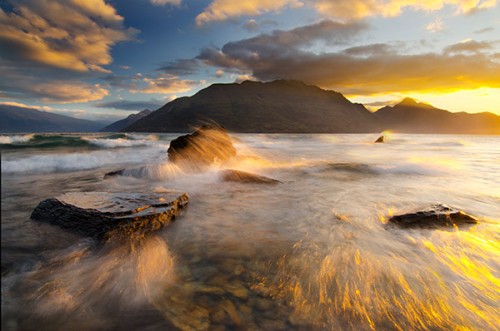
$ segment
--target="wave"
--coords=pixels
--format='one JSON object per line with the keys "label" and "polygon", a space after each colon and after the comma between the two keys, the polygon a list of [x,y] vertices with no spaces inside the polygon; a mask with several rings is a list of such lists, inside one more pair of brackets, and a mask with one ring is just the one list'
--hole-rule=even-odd
{"label": "wave", "polygon": [[158,135],[151,135],[127,134],[118,133],[114,134],[81,136],[80,135],[46,134],[8,135],[0,135],[0,149],[22,149],[69,148],[91,149],[112,148],[118,148],[142,146],[150,145],[156,143],[159,139]]}

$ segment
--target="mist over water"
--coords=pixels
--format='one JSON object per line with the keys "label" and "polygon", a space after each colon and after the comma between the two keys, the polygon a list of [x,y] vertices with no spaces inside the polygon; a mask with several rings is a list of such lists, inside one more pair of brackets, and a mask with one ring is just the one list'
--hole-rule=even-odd
{"label": "mist over water", "polygon": [[[168,162],[166,153],[170,141],[178,135],[95,135],[31,135],[1,136],[2,153],[2,327],[8,330],[71,329],[91,330],[128,329],[139,330],[148,329],[379,330],[499,330],[500,268],[500,138],[491,136],[390,134],[384,144],[374,144],[377,135],[232,134],[238,155],[226,164],[215,165],[199,174]],[[189,206],[173,224],[150,237],[133,249],[124,242],[99,247],[91,240],[79,237],[52,226],[31,221],[28,216],[41,200],[68,192],[97,191],[120,192],[168,192],[173,190],[187,192],[190,198]],[[459,208],[479,218],[480,223],[472,227],[430,230],[387,228],[384,224],[390,215],[418,210],[438,202]],[[283,184],[267,185],[223,182],[219,172],[224,169],[235,169],[279,179]],[[126,168],[127,176],[102,179],[105,172]]]}

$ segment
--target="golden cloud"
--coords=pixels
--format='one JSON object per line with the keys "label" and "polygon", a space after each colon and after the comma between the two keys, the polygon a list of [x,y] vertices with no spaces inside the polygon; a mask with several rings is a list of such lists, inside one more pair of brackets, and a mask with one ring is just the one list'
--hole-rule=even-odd
{"label": "golden cloud", "polygon": [[143,78],[143,80],[147,85],[143,89],[138,88],[134,88],[129,91],[135,93],[167,94],[172,94],[188,92],[198,85],[198,82],[190,80],[185,80],[179,79],[179,77],[168,74],[161,74],[154,78]]}
{"label": "golden cloud", "polygon": [[295,8],[303,6],[303,5],[314,8],[317,12],[325,17],[348,20],[359,19],[371,16],[378,16],[391,17],[400,15],[404,9],[422,10],[428,12],[439,10],[448,5],[454,8],[457,14],[467,14],[472,13],[478,10],[495,7],[499,0],[426,0],[422,1],[414,0],[307,0],[248,0],[244,1],[222,0],[214,0],[204,11],[196,17],[196,21],[197,25],[202,25],[211,21],[220,21],[227,20],[243,16],[254,16],[269,12],[277,12],[286,8]]}
{"label": "golden cloud", "polygon": [[378,16],[391,17],[400,15],[405,8],[430,12],[442,9],[446,4],[455,8],[456,13],[467,14],[478,10],[495,7],[499,0],[426,0],[422,1],[416,0],[391,0],[387,1],[377,0],[338,0],[334,1],[328,0],[311,0],[313,7],[321,14],[325,16],[344,19],[358,19],[370,16]]}
{"label": "golden cloud", "polygon": [[214,0],[204,11],[196,17],[196,24],[199,26],[211,21],[222,21],[237,17],[252,15],[258,15],[269,12],[276,12],[285,8],[294,8],[302,6],[302,2],[295,0],[243,0],[239,1],[229,0]]}
{"label": "golden cloud", "polygon": [[37,94],[42,102],[62,103],[69,103],[86,102],[100,100],[109,94],[108,90],[97,84],[92,85],[90,84],[75,82],[68,82],[56,81],[36,85],[32,87],[32,93]]}
{"label": "golden cloud", "polygon": [[112,62],[110,51],[111,47],[118,42],[132,39],[137,32],[133,29],[125,29],[123,25],[123,17],[117,14],[114,8],[102,0],[21,0],[14,3],[12,11],[6,12],[0,8],[0,43],[4,49],[3,57],[13,62],[26,61],[52,67],[61,68],[73,71],[94,71],[109,72],[102,67]]}

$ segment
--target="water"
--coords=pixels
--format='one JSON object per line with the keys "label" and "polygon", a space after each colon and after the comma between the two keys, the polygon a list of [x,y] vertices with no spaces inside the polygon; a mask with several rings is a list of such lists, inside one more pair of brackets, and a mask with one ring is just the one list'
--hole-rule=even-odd
{"label": "water", "polygon": [[[6,330],[225,330],[500,330],[500,137],[451,135],[389,135],[385,144],[374,144],[375,135],[333,135],[233,134],[239,156],[228,164],[215,166],[202,173],[185,171],[169,163],[166,154],[170,140],[178,135],[85,134],[74,135],[21,135],[1,136],[2,158],[2,328]],[[164,192],[171,190],[188,192],[191,203],[176,222],[148,238],[135,251],[124,245],[97,246],[89,239],[79,237],[53,226],[31,222],[30,213],[41,200],[68,192],[97,191],[122,192]],[[390,215],[418,210],[437,202],[457,207],[480,218],[480,223],[474,227],[457,229],[388,229],[384,224]],[[265,185],[221,182],[219,171],[226,168],[248,171],[280,180],[282,185]],[[130,169],[129,176],[103,179],[103,173],[123,168]]]}

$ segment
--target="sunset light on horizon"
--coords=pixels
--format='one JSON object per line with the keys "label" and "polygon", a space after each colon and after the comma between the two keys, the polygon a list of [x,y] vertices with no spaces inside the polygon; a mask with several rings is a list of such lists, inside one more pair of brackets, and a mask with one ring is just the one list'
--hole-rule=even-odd
{"label": "sunset light on horizon", "polygon": [[270,81],[278,79],[297,80],[344,94],[350,101],[361,103],[372,111],[409,97],[452,112],[490,112],[500,115],[500,8],[498,0],[459,1],[455,0],[423,1],[339,0],[261,0],[247,1],[213,0],[194,1],[184,0],[10,0],[0,2],[0,104],[32,108],[87,119],[111,122],[147,108],[153,110],[178,97],[192,95],[214,83],[231,83],[246,80]]}

